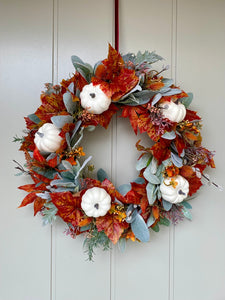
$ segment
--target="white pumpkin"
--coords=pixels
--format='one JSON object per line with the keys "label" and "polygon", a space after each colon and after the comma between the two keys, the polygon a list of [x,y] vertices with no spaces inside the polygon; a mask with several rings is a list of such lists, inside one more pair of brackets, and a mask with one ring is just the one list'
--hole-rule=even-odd
{"label": "white pumpkin", "polygon": [[184,105],[181,103],[179,103],[177,104],[171,101],[165,101],[161,103],[160,103],[159,107],[161,108],[162,115],[166,118],[173,122],[177,122],[178,123],[182,121],[185,117],[186,113],[186,109]]}
{"label": "white pumpkin", "polygon": [[109,107],[111,103],[111,98],[107,97],[107,95],[101,90],[100,85],[95,85],[95,86],[91,83],[89,84],[84,86],[80,95],[81,102],[81,106],[85,109],[90,113],[96,114],[100,114],[107,110],[108,110]]}
{"label": "white pumpkin", "polygon": [[52,153],[57,151],[60,147],[62,139],[59,135],[60,131],[54,124],[50,123],[45,123],[44,125],[39,128],[39,129],[35,134],[34,142],[41,154],[45,155],[46,154]]}
{"label": "white pumpkin", "polygon": [[162,194],[162,198],[167,201],[174,204],[182,202],[188,195],[189,191],[189,183],[185,178],[180,175],[179,175],[172,177],[168,177],[164,179],[160,186],[160,190]]}
{"label": "white pumpkin", "polygon": [[81,206],[87,216],[96,218],[100,216],[104,216],[109,210],[111,206],[111,198],[109,194],[105,191],[105,189],[97,187],[94,187],[87,190],[82,197]]}

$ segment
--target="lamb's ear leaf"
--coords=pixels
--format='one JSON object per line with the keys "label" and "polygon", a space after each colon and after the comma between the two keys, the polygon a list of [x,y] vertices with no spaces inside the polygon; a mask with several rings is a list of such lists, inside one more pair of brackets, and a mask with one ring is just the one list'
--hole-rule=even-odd
{"label": "lamb's ear leaf", "polygon": [[74,102],[72,99],[72,96],[70,92],[67,92],[63,94],[63,101],[67,110],[70,114],[73,114],[76,109],[77,103],[78,102]]}
{"label": "lamb's ear leaf", "polygon": [[144,220],[140,214],[137,214],[136,218],[134,220],[131,224],[131,228],[136,238],[140,240],[142,242],[148,242],[150,239],[150,233],[148,228]]}
{"label": "lamb's ear leaf", "polygon": [[148,183],[146,187],[148,201],[151,206],[155,201],[156,199],[156,195],[154,194],[155,188],[156,186],[150,183]]}
{"label": "lamb's ear leaf", "polygon": [[126,248],[126,239],[124,238],[120,238],[118,244],[119,250],[120,248],[121,253],[124,253]]}
{"label": "lamb's ear leaf", "polygon": [[131,190],[131,184],[124,184],[120,186],[119,186],[118,190],[121,195],[124,196]]}
{"label": "lamb's ear leaf", "polygon": [[192,209],[192,207],[190,203],[186,201],[184,201],[180,204],[183,206],[188,209]]}
{"label": "lamb's ear leaf", "polygon": [[144,176],[147,181],[153,184],[160,184],[160,180],[159,179],[156,175],[152,174],[151,169],[151,165],[149,165],[145,170],[143,173]]}
{"label": "lamb's ear leaf", "polygon": [[183,205],[182,212],[183,214],[187,219],[192,220],[192,215],[190,211],[185,207]]}
{"label": "lamb's ear leaf", "polygon": [[93,73],[93,69],[92,66],[87,63],[85,63],[77,56],[73,55],[71,58],[73,64],[77,72],[79,72],[89,83],[90,81]]}
{"label": "lamb's ear leaf", "polygon": [[151,154],[147,154],[149,153],[145,154],[137,161],[136,166],[136,170],[139,171],[146,167],[147,167],[147,165],[150,161],[151,156],[152,158]]}
{"label": "lamb's ear leaf", "polygon": [[154,224],[155,220],[155,219],[152,213],[151,214],[147,221],[147,226],[149,227]]}
{"label": "lamb's ear leaf", "polygon": [[27,116],[31,121],[37,124],[41,122],[42,121],[38,118],[40,117],[38,117],[34,114],[31,114]]}
{"label": "lamb's ear leaf", "polygon": [[106,179],[110,179],[109,178],[106,172],[101,168],[97,171],[97,179],[102,182]]}
{"label": "lamb's ear leaf", "polygon": [[172,152],[171,153],[171,158],[173,163],[176,167],[181,168],[183,166],[183,162],[182,158],[181,158],[176,154]]}
{"label": "lamb's ear leaf", "polygon": [[181,98],[180,101],[187,109],[189,107],[193,99],[193,93],[188,93],[188,97]]}
{"label": "lamb's ear leaf", "polygon": [[173,204],[163,199],[162,200],[163,208],[167,211],[169,211],[172,207]]}
{"label": "lamb's ear leaf", "polygon": [[176,138],[176,133],[173,131],[169,131],[171,132],[165,132],[162,136],[162,138],[170,140],[172,140]]}
{"label": "lamb's ear leaf", "polygon": [[72,123],[73,121],[73,117],[69,115],[61,115],[59,116],[53,116],[51,119],[52,123],[58,128],[62,128],[66,123]]}

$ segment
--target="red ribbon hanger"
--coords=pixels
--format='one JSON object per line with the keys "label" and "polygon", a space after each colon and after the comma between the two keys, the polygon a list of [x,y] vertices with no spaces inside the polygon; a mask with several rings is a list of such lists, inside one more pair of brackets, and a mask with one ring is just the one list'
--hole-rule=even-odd
{"label": "red ribbon hanger", "polygon": [[119,0],[115,0],[114,4],[115,6],[115,48],[118,52],[119,50]]}

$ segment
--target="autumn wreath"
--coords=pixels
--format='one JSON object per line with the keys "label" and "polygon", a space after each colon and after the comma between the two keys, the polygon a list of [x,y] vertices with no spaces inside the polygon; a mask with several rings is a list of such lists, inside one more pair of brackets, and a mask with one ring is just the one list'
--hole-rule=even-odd
{"label": "autumn wreath", "polygon": [[[163,67],[159,72],[153,69],[152,64],[163,59],[154,52],[120,55],[110,44],[108,57],[93,67],[76,56],[71,56],[76,72],[69,80],[62,80],[61,85],[46,84],[46,90],[41,95],[41,105],[34,113],[25,117],[27,136],[14,139],[21,142],[20,150],[24,151],[26,160],[25,167],[17,163],[17,169],[31,176],[33,183],[18,187],[28,193],[21,203],[20,207],[33,203],[35,216],[39,211],[43,219],[44,224],[51,223],[58,217],[62,218],[67,225],[67,233],[74,237],[82,233],[86,236],[84,243],[89,259],[92,259],[94,248],[100,246],[107,250],[110,246],[110,241],[114,244],[118,243],[123,250],[127,240],[148,242],[150,238],[150,228],[158,233],[160,225],[176,224],[185,217],[191,219],[189,199],[202,185],[201,178],[206,177],[203,172],[206,166],[215,167],[212,153],[201,145],[201,119],[196,112],[188,109],[193,97],[174,85],[171,79],[165,78],[161,75],[169,67]],[[99,169],[96,179],[89,177],[93,167],[90,163],[91,157],[86,158],[81,142],[83,136],[87,130],[92,130],[98,125],[107,128],[113,115],[120,111],[123,118],[128,118],[135,133],[146,133],[156,144],[146,148],[137,141],[136,146],[141,153],[136,165],[139,175],[135,181],[118,187],[114,186],[103,169]]]}

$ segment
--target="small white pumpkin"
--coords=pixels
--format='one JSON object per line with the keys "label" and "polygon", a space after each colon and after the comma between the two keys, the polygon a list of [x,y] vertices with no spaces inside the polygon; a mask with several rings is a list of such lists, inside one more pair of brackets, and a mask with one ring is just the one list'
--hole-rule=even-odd
{"label": "small white pumpkin", "polygon": [[182,202],[188,195],[189,191],[189,183],[185,178],[180,175],[179,175],[172,177],[168,177],[164,179],[160,186],[160,190],[162,194],[162,198],[167,201],[174,204]]}
{"label": "small white pumpkin", "polygon": [[81,206],[87,216],[96,218],[100,216],[104,216],[109,210],[111,206],[111,198],[109,194],[105,191],[105,189],[97,187],[94,187],[87,190],[82,197]]}
{"label": "small white pumpkin", "polygon": [[107,95],[101,90],[100,85],[95,85],[95,86],[91,83],[89,84],[84,86],[80,95],[81,102],[81,106],[85,109],[90,113],[96,114],[100,114],[107,110],[108,110],[109,107],[111,103],[111,98],[107,97]]}
{"label": "small white pumpkin", "polygon": [[35,134],[34,142],[41,154],[45,155],[46,154],[52,153],[58,150],[60,147],[62,139],[63,138],[59,136],[60,131],[54,124],[50,123],[45,123],[44,125],[39,128],[39,129]]}
{"label": "small white pumpkin", "polygon": [[166,118],[173,122],[177,122],[178,123],[182,121],[185,117],[186,113],[186,109],[184,105],[181,103],[179,103],[177,104],[171,101],[165,101],[161,103],[160,103],[159,107],[161,108],[162,115]]}

